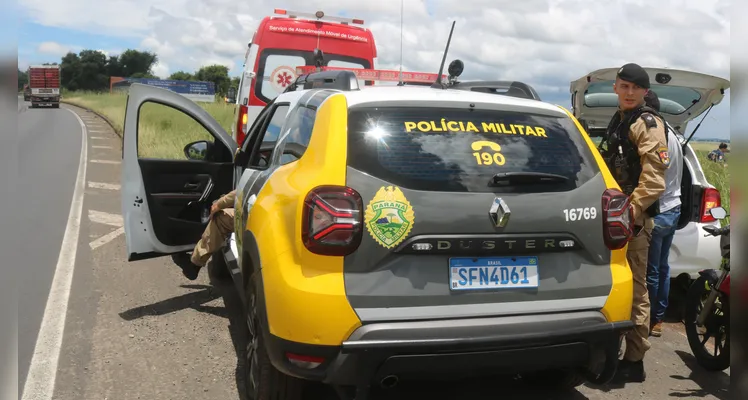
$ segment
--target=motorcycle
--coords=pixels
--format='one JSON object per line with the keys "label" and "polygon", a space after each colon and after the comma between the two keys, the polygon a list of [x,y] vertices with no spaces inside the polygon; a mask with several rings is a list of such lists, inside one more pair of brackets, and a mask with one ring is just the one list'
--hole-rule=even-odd
{"label": "motorcycle", "polygon": [[[698,363],[707,370],[718,371],[727,369],[730,365],[730,316],[729,312],[730,280],[730,225],[721,228],[710,226],[703,227],[708,236],[719,236],[722,260],[719,271],[712,269],[701,270],[698,277],[690,286],[686,295],[685,329],[690,348]],[[709,212],[715,219],[721,220],[728,216],[727,212],[721,207],[714,207]],[[707,343],[711,338],[715,338],[715,343],[712,349],[707,347]]]}

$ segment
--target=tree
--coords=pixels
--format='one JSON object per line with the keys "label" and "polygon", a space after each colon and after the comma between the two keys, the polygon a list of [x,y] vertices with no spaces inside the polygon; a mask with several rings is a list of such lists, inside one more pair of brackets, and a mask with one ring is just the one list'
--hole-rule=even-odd
{"label": "tree", "polygon": [[191,74],[187,72],[183,71],[178,71],[173,73],[167,78],[170,80],[195,81],[195,77]]}
{"label": "tree", "polygon": [[28,76],[26,72],[25,71],[21,71],[19,67],[18,69],[18,91],[22,90],[24,85],[28,82]]}
{"label": "tree", "polygon": [[152,67],[158,60],[157,54],[145,51],[140,51],[132,49],[128,49],[118,56],[118,64],[123,77],[133,77],[137,74],[141,76],[152,75]]}
{"label": "tree", "polygon": [[226,95],[230,81],[228,73],[228,67],[221,65],[212,65],[201,67],[195,74],[195,80],[213,82],[215,85],[216,94],[222,97]]}

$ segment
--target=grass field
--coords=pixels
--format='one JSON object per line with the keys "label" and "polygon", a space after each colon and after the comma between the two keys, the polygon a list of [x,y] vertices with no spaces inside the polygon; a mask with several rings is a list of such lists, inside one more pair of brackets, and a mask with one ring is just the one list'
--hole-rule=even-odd
{"label": "grass field", "polygon": [[[140,157],[166,159],[185,159],[183,147],[191,142],[199,140],[208,140],[212,142],[213,138],[208,131],[187,115],[181,112],[163,105],[154,103],[147,103],[142,105],[138,129],[138,152]],[[122,137],[127,96],[123,93],[105,94],[78,92],[64,94],[64,101],[76,105],[93,110],[106,117]],[[198,104],[211,114],[229,134],[233,120],[234,105],[222,103],[203,103]]]}
{"label": "grass field", "polygon": [[[199,140],[213,140],[205,129],[185,114],[162,105],[150,103],[143,105],[138,129],[139,157],[170,159],[185,159],[183,149],[186,144]],[[122,135],[126,100],[126,94],[101,94],[74,92],[65,94],[64,101],[94,110],[108,118],[120,135]],[[710,161],[706,158],[706,154],[717,147],[719,143],[705,142],[690,142],[691,146],[697,153],[708,181],[720,191],[724,208],[730,210],[730,177],[727,163],[721,164]],[[227,132],[231,132],[231,126],[233,118],[234,105],[221,103],[198,103],[216,119]]]}

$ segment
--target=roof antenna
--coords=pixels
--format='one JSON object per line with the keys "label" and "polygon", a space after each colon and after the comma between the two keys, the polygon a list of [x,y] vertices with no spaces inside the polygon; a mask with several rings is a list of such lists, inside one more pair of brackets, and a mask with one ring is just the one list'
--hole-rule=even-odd
{"label": "roof antenna", "polygon": [[446,61],[446,58],[451,41],[452,36],[455,24],[455,21],[453,21],[448,39],[443,56],[436,82],[430,87],[435,88],[440,88],[444,89],[444,85],[442,83],[442,77],[444,65]]}
{"label": "roof antenna", "polygon": [[403,28],[404,0],[401,0],[401,21],[400,32],[401,36],[400,41],[401,52],[400,56],[400,60],[399,79],[398,86],[404,86],[403,77]]}

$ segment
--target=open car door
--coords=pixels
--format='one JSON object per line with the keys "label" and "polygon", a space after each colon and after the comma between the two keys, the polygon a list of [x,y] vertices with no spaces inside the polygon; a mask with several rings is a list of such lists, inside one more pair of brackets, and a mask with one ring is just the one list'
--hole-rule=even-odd
{"label": "open car door", "polygon": [[[716,105],[721,102],[731,83],[725,79],[692,71],[657,68],[644,68],[650,77],[651,90],[658,95],[661,105],[660,112],[670,125],[682,134],[685,134],[688,122],[705,112],[712,104]],[[595,137],[601,136],[618,107],[617,95],[613,91],[613,86],[619,68],[606,68],[591,72],[570,83],[570,90],[574,116],[582,123],[590,136]]]}
{"label": "open car door", "polygon": [[141,260],[191,250],[200,238],[207,224],[210,207],[215,200],[233,189],[234,159],[237,145],[230,135],[200,106],[180,94],[161,88],[133,83],[129,90],[124,127],[121,203],[124,222],[128,261]]}

